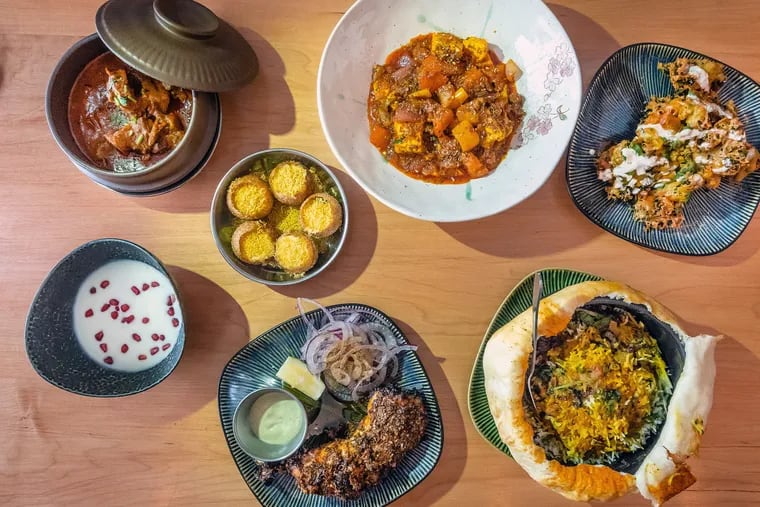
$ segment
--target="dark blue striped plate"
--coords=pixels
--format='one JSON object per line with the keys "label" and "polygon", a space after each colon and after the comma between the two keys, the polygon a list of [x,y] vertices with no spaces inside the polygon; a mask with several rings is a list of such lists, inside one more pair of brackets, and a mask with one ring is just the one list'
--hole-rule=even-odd
{"label": "dark blue striped plate", "polygon": [[[738,184],[725,178],[717,189],[695,191],[684,209],[685,221],[679,229],[646,231],[642,223],[633,220],[631,205],[607,199],[604,182],[597,179],[595,161],[599,153],[609,145],[633,136],[650,97],[672,95],[673,89],[667,76],[657,69],[658,62],[670,62],[680,57],[716,59],[683,48],[657,43],[639,43],[619,49],[602,65],[592,80],[583,102],[579,118],[571,139],[566,167],[568,189],[577,207],[593,222],[607,231],[633,243],[656,250],[685,255],[710,255],[720,252],[733,244],[747,227],[760,201],[760,172],[755,172]],[[760,148],[760,85],[744,74],[723,63],[727,80],[719,92],[720,102],[734,101],[740,118],[745,125],[748,142]]]}
{"label": "dark blue striped plate", "polygon": [[[224,368],[219,384],[218,399],[222,428],[234,460],[242,476],[257,499],[265,507],[284,506],[321,507],[335,506],[346,507],[371,507],[389,504],[411,490],[430,474],[441,456],[443,445],[443,428],[439,406],[431,383],[416,353],[412,351],[403,351],[399,356],[399,373],[393,385],[404,390],[415,390],[422,398],[428,415],[427,426],[421,443],[408,453],[396,469],[391,470],[379,484],[364,491],[359,498],[345,501],[327,497],[302,493],[288,473],[275,476],[270,484],[265,485],[256,477],[254,460],[242,451],[234,439],[232,421],[235,407],[251,391],[266,387],[280,387],[280,382],[274,375],[288,356],[298,356],[307,335],[307,328],[299,315],[269,330],[250,342],[237,353]],[[353,312],[361,312],[363,321],[382,323],[390,328],[400,345],[409,343],[402,332],[388,316],[376,309],[362,304],[342,304],[327,307],[333,315],[346,317]],[[320,309],[305,314],[314,324],[320,326],[326,321]]]}
{"label": "dark blue striped plate", "polygon": [[[468,406],[471,418],[476,428],[483,438],[506,455],[511,456],[508,448],[501,439],[490,410],[486,393],[483,366],[483,355],[486,345],[494,333],[532,305],[532,290],[534,273],[531,273],[518,284],[507,296],[501,304],[493,318],[485,334],[480,346],[471,375],[468,393]],[[564,269],[548,268],[541,271],[543,286],[543,296],[546,297],[568,286],[587,281],[601,280],[602,278],[588,273]]]}

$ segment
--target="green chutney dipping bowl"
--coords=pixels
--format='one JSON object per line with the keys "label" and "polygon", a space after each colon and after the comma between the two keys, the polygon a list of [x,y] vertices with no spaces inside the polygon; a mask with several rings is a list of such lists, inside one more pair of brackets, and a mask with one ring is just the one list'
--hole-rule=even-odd
{"label": "green chutney dipping bowl", "polygon": [[299,400],[291,393],[281,388],[270,387],[253,391],[241,400],[233,415],[233,432],[235,440],[244,452],[256,460],[263,462],[278,462],[290,457],[303,445],[307,435],[308,421],[306,410]]}

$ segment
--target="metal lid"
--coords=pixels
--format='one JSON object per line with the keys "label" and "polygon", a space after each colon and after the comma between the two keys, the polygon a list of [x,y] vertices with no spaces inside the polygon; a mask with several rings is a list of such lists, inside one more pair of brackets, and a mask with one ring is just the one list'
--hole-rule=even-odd
{"label": "metal lid", "polygon": [[253,50],[242,35],[204,6],[191,0],[110,0],[100,7],[96,15],[96,26],[98,34],[108,48],[122,60],[140,72],[173,86],[208,92],[222,92],[239,88],[253,79],[258,74],[258,60]]}

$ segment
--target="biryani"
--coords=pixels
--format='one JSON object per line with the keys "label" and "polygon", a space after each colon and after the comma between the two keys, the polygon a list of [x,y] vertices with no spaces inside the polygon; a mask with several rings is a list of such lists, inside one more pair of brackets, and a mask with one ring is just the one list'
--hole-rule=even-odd
{"label": "biryani", "polygon": [[536,410],[531,410],[530,401],[526,398],[526,411],[531,417],[535,430],[534,442],[545,450],[549,458],[567,464],[612,464],[623,453],[632,452],[643,448],[648,438],[663,424],[667,411],[667,401],[672,391],[665,364],[657,342],[631,314],[619,308],[609,308],[604,312],[582,307],[577,309],[566,329],[556,336],[541,340],[544,344],[537,357],[536,368],[530,385],[536,404]]}
{"label": "biryani", "polygon": [[671,63],[659,64],[659,68],[668,75],[675,90],[674,96],[652,98],[646,106],[644,116],[632,139],[623,140],[603,151],[597,161],[598,178],[607,183],[606,191],[608,198],[632,203],[634,219],[643,223],[647,229],[679,228],[684,223],[684,207],[695,189],[716,189],[725,177],[738,182],[760,167],[760,154],[747,140],[745,127],[739,118],[733,101],[721,105],[717,92],[726,79],[722,65],[709,60],[680,58]]}

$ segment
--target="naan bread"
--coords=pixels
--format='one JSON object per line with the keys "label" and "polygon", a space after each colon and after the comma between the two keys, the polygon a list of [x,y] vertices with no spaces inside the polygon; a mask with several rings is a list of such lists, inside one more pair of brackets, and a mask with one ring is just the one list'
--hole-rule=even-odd
{"label": "naan bread", "polygon": [[684,460],[696,452],[711,407],[715,372],[714,349],[718,337],[704,335],[690,337],[681,328],[675,316],[663,306],[639,292],[619,283],[602,281],[581,283],[566,288],[542,300],[539,309],[539,336],[555,336],[565,329],[577,308],[598,297],[608,297],[643,305],[658,319],[670,325],[684,344],[686,352],[683,370],[674,388],[664,426],[654,447],[645,459],[635,475],[619,472],[607,466],[589,465],[566,466],[557,461],[548,459],[543,449],[533,443],[534,431],[524,411],[522,402],[526,376],[532,356],[532,310],[528,309],[496,332],[487,343],[483,359],[485,386],[491,412],[502,440],[509,448],[516,462],[523,467],[534,480],[568,498],[579,501],[608,500],[621,496],[636,489],[656,506],[693,484],[695,480]]}

